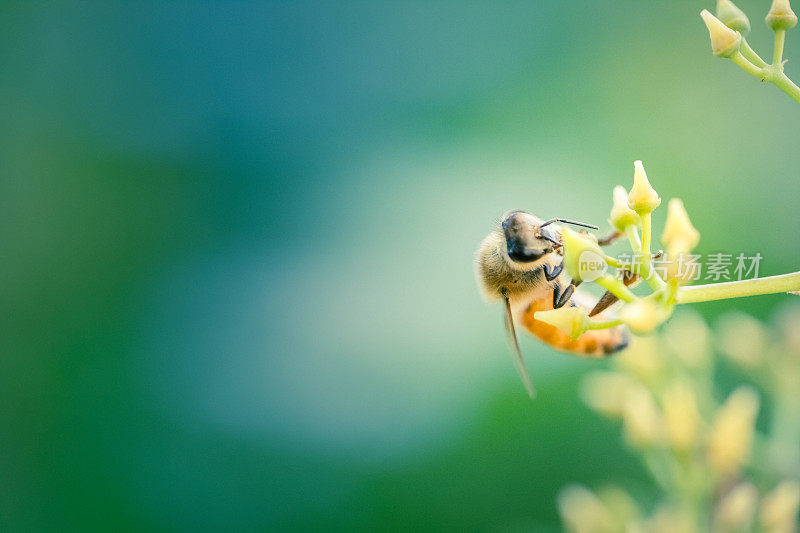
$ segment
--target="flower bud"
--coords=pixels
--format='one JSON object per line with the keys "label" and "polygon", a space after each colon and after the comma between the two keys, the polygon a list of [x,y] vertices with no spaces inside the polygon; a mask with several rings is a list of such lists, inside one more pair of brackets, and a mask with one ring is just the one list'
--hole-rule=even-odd
{"label": "flower bud", "polygon": [[657,193],[652,187],[647,177],[641,161],[638,160],[634,162],[634,184],[628,196],[628,203],[629,207],[640,215],[652,212],[662,201]]}
{"label": "flower bud", "polygon": [[636,531],[633,526],[641,517],[641,512],[635,500],[624,490],[618,486],[610,485],[601,486],[597,491],[597,495],[607,509],[611,512],[615,519],[615,527],[612,531],[625,531],[629,533],[633,533]]}
{"label": "flower bud", "polygon": [[586,310],[581,306],[575,307],[564,307],[557,309],[542,311],[537,311],[534,315],[534,319],[547,323],[560,329],[566,333],[574,340],[579,337],[588,330],[589,324],[589,319]]}
{"label": "flower bud", "polygon": [[783,344],[786,348],[787,352],[795,358],[800,357],[800,308],[793,304],[789,304],[782,308],[778,315],[777,320]]}
{"label": "flower bud", "polygon": [[582,400],[592,409],[606,416],[616,418],[622,415],[625,397],[628,388],[634,384],[633,380],[625,374],[609,371],[599,371],[591,374],[581,382],[580,393]]}
{"label": "flower bud", "polygon": [[609,510],[597,496],[589,489],[580,485],[569,485],[560,491],[557,498],[557,505],[559,513],[568,530],[584,532],[597,531],[611,531],[614,527],[614,521],[613,516]]}
{"label": "flower bud", "polygon": [[[564,255],[563,263],[567,271],[573,280],[583,280],[586,273],[586,265],[591,263],[593,267],[602,267],[604,265],[605,255],[600,248],[596,240],[583,233],[578,233],[568,228],[564,228],[561,230]],[[593,268],[590,274],[600,274]],[[589,281],[597,278],[593,277]],[[595,263],[601,263],[596,266]]]}
{"label": "flower bud", "polygon": [[[674,197],[668,204],[668,213],[664,231],[662,235],[662,243],[666,246],[669,259],[667,274],[667,279],[676,279],[680,276],[689,278],[690,270],[682,267],[682,263],[685,259],[684,255],[689,253],[699,242],[700,234],[692,225],[682,201]],[[681,279],[678,281],[690,281],[687,279]]]}
{"label": "flower bud", "polygon": [[686,309],[678,313],[666,324],[662,337],[664,344],[669,348],[671,353],[681,361],[689,368],[693,370],[708,368],[711,363],[712,354],[710,330],[701,316],[696,312]]}
{"label": "flower bud", "polygon": [[789,29],[797,25],[798,19],[792,9],[788,0],[773,0],[771,7],[765,19],[766,25],[776,31]]}
{"label": "flower bud", "polygon": [[668,249],[673,248],[677,248],[681,251],[687,252],[694,248],[698,243],[700,238],[699,232],[694,228],[685,209],[683,202],[677,198],[672,198],[668,205],[668,213],[664,231],[662,235],[662,242]]}
{"label": "flower bud", "polygon": [[656,404],[650,392],[640,384],[629,388],[626,395],[623,413],[623,420],[626,437],[631,444],[638,447],[648,447],[657,444],[662,436],[662,420]]}
{"label": "flower bud", "polygon": [[616,186],[613,191],[613,207],[611,211],[609,222],[619,231],[624,232],[627,227],[631,225],[638,225],[641,220],[639,214],[629,207],[627,201],[627,192],[623,186]]}
{"label": "flower bud", "polygon": [[757,393],[749,387],[740,387],[731,394],[717,413],[709,434],[708,457],[711,467],[722,476],[731,477],[737,473],[748,459],[753,439],[754,427],[759,406],[759,399]]}
{"label": "flower bud", "polygon": [[664,393],[663,402],[664,416],[667,434],[670,443],[675,450],[684,451],[690,450],[696,442],[700,417],[694,392],[691,386],[685,380],[677,380],[671,384]]}
{"label": "flower bud", "polygon": [[653,337],[634,336],[631,340],[629,348],[615,357],[615,363],[627,374],[651,388],[655,388],[662,382],[666,372],[667,364],[660,340]]}
{"label": "flower bud", "polygon": [[750,531],[758,500],[758,493],[756,488],[752,483],[744,482],[731,489],[718,503],[714,512],[714,531]]}
{"label": "flower bud", "polygon": [[726,58],[731,56],[738,51],[741,43],[741,36],[739,32],[728,27],[708,11],[703,9],[701,15],[709,31],[712,49],[715,56]]}
{"label": "flower bud", "polygon": [[800,486],[795,480],[789,480],[781,483],[772,491],[763,498],[760,514],[760,522],[764,531],[773,532],[789,532],[796,531],[796,519],[800,505]]}
{"label": "flower bud", "polygon": [[637,532],[646,531],[656,533],[694,533],[698,531],[696,523],[696,517],[687,509],[676,504],[668,503],[663,503],[658,505],[657,509],[652,516],[645,524],[644,528],[637,530],[632,530]]}
{"label": "flower bud", "polygon": [[748,370],[754,369],[764,362],[770,338],[770,332],[757,320],[751,316],[742,312],[730,311],[723,316],[717,326],[718,345],[722,354],[741,367]]}
{"label": "flower bud", "polygon": [[729,0],[717,0],[716,17],[728,27],[738,32],[742,35],[748,34],[751,28],[749,20],[745,13]]}
{"label": "flower bud", "polygon": [[620,312],[620,317],[623,321],[634,333],[645,334],[652,332],[665,319],[656,304],[651,299],[643,298],[634,301],[625,305]]}

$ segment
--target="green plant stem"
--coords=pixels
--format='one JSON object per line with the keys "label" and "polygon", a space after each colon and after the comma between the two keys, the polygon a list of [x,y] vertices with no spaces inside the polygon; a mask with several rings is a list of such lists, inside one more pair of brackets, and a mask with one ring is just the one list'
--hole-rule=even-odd
{"label": "green plant stem", "polygon": [[748,60],[760,68],[766,67],[767,63],[751,48],[749,44],[743,36],[740,49],[741,54]]}
{"label": "green plant stem", "polygon": [[651,243],[652,227],[651,213],[640,213],[641,219],[642,232],[641,243],[638,239],[638,233],[634,231],[633,236],[629,235],[629,238],[636,257],[635,265],[639,273],[655,292],[665,287],[665,283],[652,267]]}
{"label": "green plant stem", "polygon": [[609,291],[623,301],[629,303],[636,299],[636,297],[621,281],[610,275],[606,275],[594,281],[596,283]]}
{"label": "green plant stem", "polygon": [[642,244],[641,249],[642,255],[649,259],[650,253],[651,240],[652,228],[651,213],[647,213],[641,215],[642,225]]}
{"label": "green plant stem", "polygon": [[734,62],[744,70],[750,74],[764,81],[765,81],[763,73],[766,67],[760,68],[755,65],[746,59],[741,53],[742,52],[737,51],[730,57]]}
{"label": "green plant stem", "polygon": [[798,103],[800,103],[800,88],[781,71],[774,79],[770,81],[774,84]]}
{"label": "green plant stem", "polygon": [[784,47],[785,37],[785,30],[781,29],[779,30],[775,30],[774,53],[773,60],[773,66],[780,66],[782,63],[782,56]]}
{"label": "green plant stem", "polygon": [[720,300],[725,299],[796,291],[800,290],[800,272],[754,279],[694,286],[681,287],[678,292],[677,303],[681,304]]}
{"label": "green plant stem", "polygon": [[744,70],[762,81],[768,81],[772,83],[797,102],[800,103],[800,88],[784,74],[782,65],[778,64],[774,65],[770,65],[760,68],[752,63],[737,51],[730,57],[734,62]]}
{"label": "green plant stem", "polygon": [[622,319],[616,318],[618,319],[613,319],[598,321],[589,321],[588,329],[591,330],[608,329],[622,324],[623,323]]}
{"label": "green plant stem", "polygon": [[637,227],[633,225],[630,225],[625,228],[625,233],[628,238],[632,248],[634,252],[641,251],[641,241],[638,234]]}

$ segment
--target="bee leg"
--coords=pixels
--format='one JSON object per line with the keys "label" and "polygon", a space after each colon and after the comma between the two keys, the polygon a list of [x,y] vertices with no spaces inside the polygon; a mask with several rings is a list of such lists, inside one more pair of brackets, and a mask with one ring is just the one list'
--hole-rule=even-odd
{"label": "bee leg", "polygon": [[563,263],[561,263],[551,271],[549,265],[544,265],[543,268],[545,278],[548,282],[552,281],[558,277],[563,270]]}
{"label": "bee leg", "polygon": [[570,299],[574,292],[575,287],[571,282],[563,291],[560,284],[555,284],[553,290],[553,308],[558,309],[564,306]]}

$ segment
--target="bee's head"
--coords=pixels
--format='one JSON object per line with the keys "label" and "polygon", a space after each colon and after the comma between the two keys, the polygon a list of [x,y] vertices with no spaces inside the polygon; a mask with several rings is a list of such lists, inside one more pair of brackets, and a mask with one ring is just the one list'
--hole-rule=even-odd
{"label": "bee's head", "polygon": [[501,223],[501,228],[505,244],[505,251],[511,266],[522,270],[532,267],[535,262],[554,250],[561,238],[556,229],[546,225],[542,226],[544,221],[528,213],[521,211],[512,211],[503,216]]}

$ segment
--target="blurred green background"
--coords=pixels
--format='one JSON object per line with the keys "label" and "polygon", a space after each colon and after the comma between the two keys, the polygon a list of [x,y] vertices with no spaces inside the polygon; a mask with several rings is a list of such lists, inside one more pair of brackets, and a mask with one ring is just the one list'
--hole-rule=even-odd
{"label": "blurred green background", "polygon": [[[4,254],[0,266],[0,406],[0,526],[4,530],[414,529],[559,530],[554,496],[565,483],[620,480],[647,493],[647,479],[612,427],[581,404],[575,388],[580,376],[606,364],[555,353],[526,337],[521,342],[541,395],[529,402],[508,358],[499,309],[480,302],[473,278],[472,253],[500,213],[515,208],[604,224],[615,184],[631,184],[633,159],[643,159],[652,183],[664,198],[680,196],[702,234],[700,252],[762,253],[762,276],[798,269],[796,239],[800,231],[797,129],[800,111],[788,97],[713,56],[698,12],[712,3],[682,1],[454,2],[4,2],[0,10],[0,216]],[[733,306],[764,318],[784,296],[697,306],[710,321]],[[754,23],[751,45],[769,55],[772,35],[761,23],[767,0],[740,0]],[[800,35],[788,34],[789,77],[799,79]]]}

